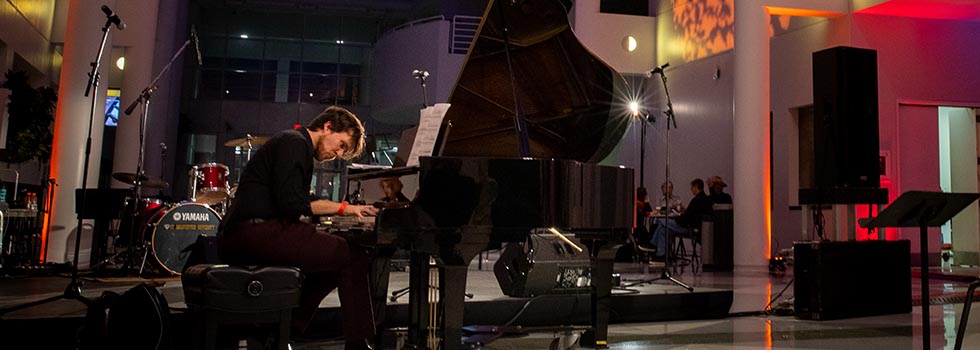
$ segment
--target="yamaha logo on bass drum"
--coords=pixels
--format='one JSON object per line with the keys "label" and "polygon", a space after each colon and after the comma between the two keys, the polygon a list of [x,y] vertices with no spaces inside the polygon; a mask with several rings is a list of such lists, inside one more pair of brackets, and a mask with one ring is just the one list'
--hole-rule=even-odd
{"label": "yamaha logo on bass drum", "polygon": [[198,213],[192,212],[182,213],[176,212],[178,213],[174,213],[173,218],[176,221],[191,221],[204,222],[208,222],[211,218],[207,212]]}

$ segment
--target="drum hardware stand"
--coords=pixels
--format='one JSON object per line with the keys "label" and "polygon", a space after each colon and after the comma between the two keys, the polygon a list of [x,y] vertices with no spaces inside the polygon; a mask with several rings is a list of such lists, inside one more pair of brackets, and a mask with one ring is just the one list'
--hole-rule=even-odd
{"label": "drum hardware stand", "polygon": [[142,276],[144,268],[145,268],[146,264],[147,257],[150,250],[150,246],[149,241],[144,241],[142,244],[142,248],[143,252],[140,267],[138,272],[138,276]]}
{"label": "drum hardware stand", "polygon": [[190,196],[190,201],[196,204],[197,200],[197,181],[200,175],[199,171],[199,167],[197,165],[193,165],[188,175],[190,180],[189,179],[189,184],[191,193]]}
{"label": "drum hardware stand", "polygon": [[[664,112],[667,119],[666,124],[665,140],[666,144],[665,165],[665,184],[672,187],[670,179],[670,169],[669,154],[670,144],[669,137],[671,127],[677,128],[676,121],[667,85],[667,79],[663,70],[670,64],[665,62],[665,64],[652,70],[650,74],[660,74],[662,80],[666,98],[667,108]],[[658,280],[667,280],[693,293],[694,288],[677,279],[670,274],[671,264],[671,257],[670,252],[673,246],[669,227],[665,226],[666,230],[665,239],[665,247],[657,247],[657,249],[666,249],[664,259],[665,265],[660,277],[639,281],[625,285],[625,287],[651,283]],[[672,192],[671,190],[664,195],[667,214],[664,219],[664,225],[667,225],[667,220],[670,220],[670,196]]]}
{"label": "drum hardware stand", "polygon": [[[145,149],[145,140],[144,140],[146,124],[149,114],[149,109],[151,97],[154,92],[159,89],[157,83],[163,74],[167,72],[175,61],[184,51],[191,42],[192,38],[188,38],[180,48],[163,68],[124,112],[127,115],[131,115],[133,111],[138,105],[142,104],[139,129],[139,142],[137,168],[135,173],[134,190],[135,206],[138,208],[141,202],[142,192],[142,181],[144,177],[144,169],[143,169]],[[138,232],[138,220],[139,210],[135,210],[133,214],[134,223],[132,230]],[[132,232],[130,244],[131,249],[134,245],[137,232]],[[147,251],[144,248],[144,264]],[[140,275],[143,269],[141,265]]]}
{"label": "drum hardware stand", "polygon": [[252,141],[253,138],[251,134],[247,133],[246,136],[246,144],[247,149],[246,158],[246,163],[250,161],[251,156],[253,148]]}
{"label": "drum hardware stand", "polygon": [[[92,69],[88,75],[88,81],[86,85],[85,96],[91,96],[90,111],[86,144],[82,171],[81,192],[81,205],[87,205],[86,198],[88,175],[90,164],[93,122],[95,115],[100,75],[99,70],[110,28],[113,23],[121,30],[125,27],[120,18],[111,11],[107,6],[103,5],[102,10],[106,13],[107,19],[101,30],[103,33],[97,55],[96,60],[90,63]],[[91,304],[90,300],[82,295],[83,281],[80,280],[78,271],[81,236],[83,232],[83,215],[79,212],[77,222],[71,279],[63,294],[40,300],[7,308],[0,309],[0,316],[10,312],[64,299],[77,300],[87,306]]]}

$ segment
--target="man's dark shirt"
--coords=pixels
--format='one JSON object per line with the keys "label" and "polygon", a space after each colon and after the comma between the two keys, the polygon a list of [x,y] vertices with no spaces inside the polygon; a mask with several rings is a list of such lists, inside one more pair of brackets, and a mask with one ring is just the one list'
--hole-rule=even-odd
{"label": "man's dark shirt", "polygon": [[223,228],[246,219],[279,219],[289,221],[297,221],[301,215],[312,215],[310,203],[310,186],[312,179],[314,164],[314,152],[310,135],[305,129],[283,131],[277,134],[258,150],[247,164],[241,176],[234,200],[222,224]]}
{"label": "man's dark shirt", "polygon": [[678,224],[689,227],[699,227],[701,223],[703,216],[713,213],[713,203],[704,192],[700,192],[691,200],[686,210],[680,216],[675,219]]}
{"label": "man's dark shirt", "polygon": [[732,204],[732,198],[730,194],[723,192],[712,192],[709,197],[713,203],[718,204]]}

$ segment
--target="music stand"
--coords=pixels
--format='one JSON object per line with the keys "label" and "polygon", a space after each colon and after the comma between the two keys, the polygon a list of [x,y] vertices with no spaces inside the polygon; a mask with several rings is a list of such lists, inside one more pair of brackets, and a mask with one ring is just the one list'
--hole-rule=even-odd
{"label": "music stand", "polygon": [[930,341],[928,273],[928,237],[927,228],[941,226],[950,219],[980,197],[979,193],[952,193],[913,191],[904,193],[876,217],[866,220],[859,220],[859,224],[864,228],[873,227],[879,228],[888,227],[920,227],[920,261],[921,277],[923,346],[924,350],[930,349]]}

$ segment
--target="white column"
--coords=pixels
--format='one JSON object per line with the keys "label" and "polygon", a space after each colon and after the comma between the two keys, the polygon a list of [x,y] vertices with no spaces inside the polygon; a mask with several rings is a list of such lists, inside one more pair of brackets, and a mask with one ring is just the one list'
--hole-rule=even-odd
{"label": "white column", "polygon": [[734,231],[737,237],[734,242],[734,262],[736,269],[765,266],[770,252],[769,226],[771,218],[769,158],[770,71],[769,13],[760,0],[740,0],[735,2],[734,89],[734,168],[733,194],[735,215],[734,220]]}
{"label": "white column", "polygon": [[[51,175],[57,182],[54,192],[50,221],[50,230],[46,229],[42,239],[44,243],[45,261],[54,262],[66,262],[66,245],[69,234],[77,225],[77,217],[75,213],[75,189],[81,188],[86,144],[91,117],[91,97],[84,96],[91,62],[95,60],[103,32],[99,29],[105,24],[105,17],[99,9],[103,4],[113,6],[114,2],[90,0],[75,0],[70,2],[54,126],[54,138],[51,163]],[[107,61],[112,38],[117,32],[113,26],[109,34],[100,72],[102,77],[99,90],[90,92],[96,96],[95,119],[92,123],[91,146],[87,183],[87,188],[95,188],[98,182],[100,153],[102,143],[105,94],[108,79],[107,72],[112,63]]]}
{"label": "white column", "polygon": [[[142,106],[138,106],[129,116],[123,113],[148,85],[157,73],[153,70],[154,64],[154,52],[156,44],[156,33],[158,6],[158,0],[144,0],[137,2],[123,2],[117,11],[124,21],[128,18],[126,31],[117,40],[117,46],[126,46],[126,62],[120,94],[121,108],[119,121],[116,131],[112,171],[132,173],[136,172],[139,149],[139,129]],[[159,144],[146,141],[144,145],[146,152],[157,152]],[[131,186],[112,180],[112,188],[126,188]],[[167,101],[157,101],[154,94],[151,103],[167,103]],[[165,116],[153,115],[152,108],[150,118],[160,118]],[[156,132],[151,128],[146,127],[146,133]],[[145,171],[150,175],[157,176],[161,175]]]}

